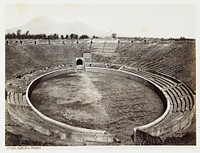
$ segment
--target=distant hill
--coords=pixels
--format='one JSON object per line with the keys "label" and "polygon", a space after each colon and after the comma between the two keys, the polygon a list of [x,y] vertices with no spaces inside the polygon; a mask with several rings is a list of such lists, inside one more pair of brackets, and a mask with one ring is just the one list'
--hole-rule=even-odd
{"label": "distant hill", "polygon": [[42,34],[40,33],[47,34],[52,34],[56,33],[60,35],[62,34],[63,35],[74,33],[79,35],[86,34],[91,37],[94,35],[103,37],[104,36],[109,36],[110,34],[110,33],[100,30],[94,27],[88,25],[84,23],[78,21],[70,23],[58,23],[54,20],[48,17],[38,17],[34,18],[25,24],[21,26],[14,28],[10,29],[6,29],[6,33],[11,33],[15,32],[15,34],[18,29],[22,30],[22,33],[24,33],[28,30],[30,34]]}

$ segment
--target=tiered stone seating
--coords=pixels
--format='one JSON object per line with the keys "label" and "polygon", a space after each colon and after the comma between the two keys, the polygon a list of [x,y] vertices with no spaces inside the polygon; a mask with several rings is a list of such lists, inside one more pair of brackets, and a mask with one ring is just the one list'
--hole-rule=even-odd
{"label": "tiered stone seating", "polygon": [[117,50],[118,44],[119,43],[114,42],[116,43],[108,42],[94,42],[91,44],[91,48],[92,50],[90,51],[95,52],[100,52],[109,53],[113,53]]}
{"label": "tiered stone seating", "polygon": [[116,50],[118,45],[118,43],[106,43],[104,47],[104,50],[102,51],[107,52],[113,52],[113,54]]}
{"label": "tiered stone seating", "polygon": [[10,102],[11,104],[15,104],[14,96],[14,92],[13,94],[11,91],[10,95],[9,99],[10,97]]}
{"label": "tiered stone seating", "polygon": [[[194,106],[194,99],[192,93],[188,87],[178,80],[172,79],[163,75],[156,74],[139,70],[133,68],[121,66],[120,69],[116,68],[116,72],[119,73],[118,71],[129,72],[128,77],[131,73],[138,77],[142,78],[150,83],[155,85],[154,88],[158,88],[163,94],[166,99],[167,103],[167,113],[163,113],[166,115],[160,121],[155,123],[151,122],[148,126],[140,127],[135,127],[133,131],[141,131],[154,137],[158,137],[164,140],[166,135],[168,135],[186,127],[191,124],[190,120],[192,117],[192,113]],[[71,140],[75,142],[96,143],[108,143],[113,142],[113,136],[108,134],[91,132],[82,132],[78,131],[58,125],[43,118],[39,115],[34,110],[27,102],[25,93],[13,92],[8,91],[6,94],[7,109],[9,114],[16,119],[21,123],[29,126],[36,131],[44,135],[57,138],[61,140]]]}
{"label": "tiered stone seating", "polygon": [[144,63],[139,66],[146,70],[150,70],[155,69],[162,67],[162,65],[160,63],[163,61],[160,59],[155,59],[157,60],[149,61],[144,61]]}
{"label": "tiered stone seating", "polygon": [[[176,83],[169,79],[162,76],[156,74],[150,73],[152,78],[161,80],[162,82],[166,82],[164,83],[168,86],[166,87],[171,87],[176,85]],[[146,73],[148,73],[147,71]]]}
{"label": "tiered stone seating", "polygon": [[7,92],[6,95],[6,107],[10,115],[21,123],[25,125],[27,125],[34,129],[36,131],[44,135],[54,137],[63,140],[67,140],[74,141],[75,143],[79,142],[84,143],[82,142],[87,142],[96,143],[94,144],[102,143],[106,144],[109,143],[113,143],[114,138],[112,134],[107,134],[103,131],[93,130],[88,130],[88,131],[83,129],[83,131],[79,128],[74,127],[72,128],[67,128],[60,125],[58,125],[43,118],[34,112],[32,108],[29,105],[26,99],[25,94],[12,92]]}
{"label": "tiered stone seating", "polygon": [[[19,120],[12,117],[7,110],[7,107],[6,109],[6,113],[7,111],[5,118],[6,116],[5,125],[6,126],[5,128],[6,132],[10,132],[15,134],[16,135],[22,136],[22,141],[25,140],[30,140],[32,141],[39,142],[43,145],[45,145],[47,143],[62,145],[66,146],[73,145],[77,145],[82,146],[86,144],[82,142],[76,142],[68,140],[64,140],[54,137],[42,134],[34,129],[30,126],[26,124],[19,122]],[[32,145],[34,145],[33,143]]]}
{"label": "tiered stone seating", "polygon": [[[141,71],[137,71],[136,69],[125,68],[123,67],[119,70],[125,71],[132,72],[130,73],[136,74],[148,81],[159,87],[159,89],[163,92],[165,96],[167,101],[169,102],[167,110],[166,109],[167,112],[163,117],[162,119],[156,121],[140,127],[135,127],[134,130],[134,136],[140,138],[136,138],[133,140],[137,143],[138,143],[156,144],[165,143],[165,138],[169,136],[169,134],[172,134],[178,131],[188,127],[191,123],[191,122],[193,115],[194,101],[192,93],[188,87],[181,82],[177,80],[173,79],[170,79],[170,77],[166,77],[163,75],[159,75],[148,72]],[[145,139],[142,142],[141,139]]]}
{"label": "tiered stone seating", "polygon": [[164,69],[162,65],[159,67],[154,67],[147,69],[149,70],[158,72],[166,74],[164,73],[166,73],[171,76],[174,76],[175,74],[183,69],[182,65],[173,66],[167,69],[165,67]]}
{"label": "tiered stone seating", "polygon": [[161,68],[159,68],[154,71],[161,73],[166,74],[166,71],[169,76],[174,76],[174,71],[169,69],[165,70],[167,69]]}
{"label": "tiered stone seating", "polygon": [[164,77],[160,76],[156,74],[151,73],[142,71],[138,71],[133,69],[122,68],[121,70],[123,70],[134,73],[135,74],[137,74],[151,81],[157,85],[164,89],[167,89],[168,88],[176,85],[176,83]]}
{"label": "tiered stone seating", "polygon": [[103,48],[105,44],[102,42],[103,43],[99,43],[93,42],[92,45],[92,51],[99,50],[99,49],[103,49]]}
{"label": "tiered stone seating", "polygon": [[17,105],[22,106],[28,106],[28,103],[26,102],[26,98],[25,94],[21,93],[16,93],[18,92],[14,93],[16,92],[7,92],[6,99],[6,100],[8,103],[9,104]]}
{"label": "tiered stone seating", "polygon": [[189,96],[191,95],[189,92],[187,87],[183,85],[179,87],[181,88],[178,90],[181,90],[183,94],[183,98],[185,98],[185,101],[186,99],[188,106],[187,104],[188,108],[186,109],[192,110],[194,103],[193,97]]}
{"label": "tiered stone seating", "polygon": [[180,103],[177,103],[174,95],[173,96],[173,92],[172,94],[171,91],[166,90],[165,93],[167,93],[168,96],[173,107],[172,113],[173,112],[180,111],[181,105],[180,107]]}
{"label": "tiered stone seating", "polygon": [[182,105],[181,110],[181,111],[185,112],[183,111],[191,110],[193,106],[193,102],[192,97],[191,97],[189,92],[187,90],[183,85],[179,85],[181,86],[177,86],[171,89],[175,93],[175,97],[176,97],[178,101],[180,101]]}
{"label": "tiered stone seating", "polygon": [[167,90],[170,92],[171,92],[174,97],[175,101],[171,101],[174,103],[177,103],[178,105],[178,109],[173,111],[177,112],[175,111],[180,111],[184,112],[185,110],[185,101],[180,98],[176,91],[177,90],[171,89]]}
{"label": "tiered stone seating", "polygon": [[[9,107],[8,109],[10,113],[13,117],[17,119],[22,123],[30,126],[35,130],[45,135],[51,136],[50,135],[50,131],[49,127],[51,127],[52,130],[56,127],[52,125],[48,123],[47,123],[42,119],[39,117],[34,113],[33,112],[30,108],[25,108],[12,105],[13,106],[7,106]],[[64,130],[63,131],[64,133]]]}
{"label": "tiered stone seating", "polygon": [[175,82],[169,79],[159,75],[148,72],[140,71],[138,71],[134,69],[123,68],[120,70],[122,70],[134,73],[135,74],[137,74],[147,79],[156,85],[158,85],[160,88],[165,90],[167,95],[168,95],[172,103],[173,107],[173,112],[181,111],[183,112],[187,110],[191,110],[193,105],[192,101],[193,101],[187,89],[184,85],[179,83],[181,82]]}

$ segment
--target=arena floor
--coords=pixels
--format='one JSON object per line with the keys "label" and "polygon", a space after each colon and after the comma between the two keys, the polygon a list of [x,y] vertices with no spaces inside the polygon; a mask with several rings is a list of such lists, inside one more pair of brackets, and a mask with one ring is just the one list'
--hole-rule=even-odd
{"label": "arena floor", "polygon": [[133,128],[137,126],[146,124],[161,116],[164,111],[164,108],[161,100],[155,92],[149,88],[133,80],[123,77],[100,73],[86,72],[77,72],[79,73],[68,74],[48,80],[39,84],[34,90],[31,97],[33,105],[40,111],[47,116],[59,121],[72,125],[92,129],[101,129],[116,135],[120,140],[122,145],[124,144],[128,145],[133,143],[131,136],[133,133]]}

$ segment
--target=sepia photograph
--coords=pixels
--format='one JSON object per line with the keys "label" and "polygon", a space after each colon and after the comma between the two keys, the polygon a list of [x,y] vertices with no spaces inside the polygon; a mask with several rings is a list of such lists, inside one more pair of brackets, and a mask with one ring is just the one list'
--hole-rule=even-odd
{"label": "sepia photograph", "polygon": [[5,132],[5,146],[36,146],[122,146],[197,146],[196,123],[196,49],[195,16],[195,4],[189,3],[124,3],[75,3],[71,2],[61,3],[5,3],[5,10],[5,81],[5,87],[4,91],[5,97]]}

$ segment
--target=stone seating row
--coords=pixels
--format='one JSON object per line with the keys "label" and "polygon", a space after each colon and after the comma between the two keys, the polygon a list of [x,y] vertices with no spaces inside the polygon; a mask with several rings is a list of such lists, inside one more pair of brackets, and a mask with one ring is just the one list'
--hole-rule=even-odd
{"label": "stone seating row", "polygon": [[104,48],[109,49],[113,50],[111,49],[115,50],[116,49],[118,45],[116,44],[112,45],[114,44],[111,45],[110,43],[109,45],[107,44],[101,43],[103,44],[99,43],[97,44],[93,44],[92,47],[94,49],[101,49],[103,48],[106,49]]}
{"label": "stone seating row", "polygon": [[159,66],[158,64],[158,67],[152,67],[151,69],[151,67],[146,70],[150,71],[148,70],[152,71],[156,71],[162,73],[167,73],[167,74],[172,76],[177,72],[181,71],[183,68],[184,67],[178,66],[180,67],[176,66],[178,67],[172,67],[168,70],[167,71],[163,69],[163,66],[161,65]]}
{"label": "stone seating row", "polygon": [[151,78],[159,80],[165,83],[167,87],[171,87],[176,85],[177,83],[169,79],[159,75],[152,73],[144,72],[150,75],[151,77]]}
{"label": "stone seating row", "polygon": [[122,70],[123,70],[134,73],[135,74],[142,75],[140,76],[144,77],[149,80],[155,83],[160,86],[160,87],[166,89],[164,88],[168,88],[176,85],[176,83],[164,77],[160,76],[156,74],[146,72],[142,71],[139,71],[132,69],[123,68]]}
{"label": "stone seating row", "polygon": [[190,110],[192,110],[193,106],[193,101],[190,95],[180,96],[178,95],[176,90],[168,89],[170,90],[165,91],[167,94],[173,106],[173,108],[172,112],[184,112]]}
{"label": "stone seating row", "polygon": [[164,74],[168,74],[170,76],[174,76],[174,71],[172,70],[168,70],[161,68],[163,69],[159,68],[155,70],[157,71],[155,72],[163,73]]}
{"label": "stone seating row", "polygon": [[104,46],[93,46],[92,49],[95,50],[109,50],[116,51],[117,47],[117,46],[110,47]]}
{"label": "stone seating row", "polygon": [[104,43],[97,43],[93,42],[91,45],[94,47],[97,46],[104,46],[106,44]]}
{"label": "stone seating row", "polygon": [[118,46],[117,45],[109,46],[105,45],[104,48],[111,49],[116,49]]}
{"label": "stone seating row", "polygon": [[163,65],[159,64],[149,67],[145,67],[142,69],[145,69],[147,71],[152,71],[160,69],[164,68],[163,67]]}
{"label": "stone seating row", "polygon": [[114,50],[115,51],[117,47],[118,46],[107,47],[109,46],[104,46],[104,51],[105,49],[108,50]]}
{"label": "stone seating row", "polygon": [[17,93],[13,92],[7,92],[6,95],[6,99],[9,105],[10,104],[22,106],[29,106],[26,100],[26,95],[22,93],[19,93],[15,92]]}
{"label": "stone seating row", "polygon": [[101,50],[102,52],[103,48],[104,47],[94,47],[90,50],[92,50],[92,52]]}
{"label": "stone seating row", "polygon": [[160,66],[162,66],[160,63],[160,61],[156,62],[153,62],[145,64],[147,63],[144,63],[144,65],[139,66],[142,67],[148,70],[148,69],[152,69],[157,68]]}
{"label": "stone seating row", "polygon": [[108,49],[104,48],[103,52],[106,53],[115,53],[115,49]]}
{"label": "stone seating row", "polygon": [[153,59],[155,60],[148,61],[144,60],[139,62],[139,65],[143,67],[150,67],[158,64],[164,59]]}
{"label": "stone seating row", "polygon": [[[149,72],[157,75],[158,76],[165,78],[170,81],[174,83],[175,84],[180,84],[181,82],[181,81],[177,79],[175,77],[174,78],[172,74],[172,76],[167,73],[168,74],[157,71],[147,71]],[[169,71],[170,71],[170,70],[169,69]]]}
{"label": "stone seating row", "polygon": [[104,44],[100,44],[96,45],[92,45],[92,48],[103,48],[104,46]]}
{"label": "stone seating row", "polygon": [[[158,59],[158,60],[151,62],[149,62],[139,63],[138,66],[147,71],[157,71],[162,73],[166,73],[165,72],[163,69],[163,65],[159,63],[162,62],[162,59]],[[178,66],[174,66],[170,67],[170,70],[167,70],[167,73],[170,75],[174,74],[174,72],[177,72],[182,70],[183,69],[182,65],[176,65]]]}

